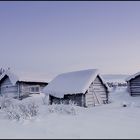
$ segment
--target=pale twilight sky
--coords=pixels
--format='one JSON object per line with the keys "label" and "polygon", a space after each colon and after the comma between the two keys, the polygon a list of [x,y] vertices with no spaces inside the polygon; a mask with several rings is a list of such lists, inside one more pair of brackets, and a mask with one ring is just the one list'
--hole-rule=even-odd
{"label": "pale twilight sky", "polygon": [[0,4],[0,67],[11,67],[12,70],[16,71],[20,71],[40,73],[45,73],[50,76],[54,76],[60,73],[77,70],[93,68],[99,68],[102,74],[131,74],[140,71],[140,2],[127,1],[105,2],[101,1],[97,2],[93,1],[81,1],[51,2],[47,1],[37,2],[33,1],[27,2],[8,2],[1,1]]}

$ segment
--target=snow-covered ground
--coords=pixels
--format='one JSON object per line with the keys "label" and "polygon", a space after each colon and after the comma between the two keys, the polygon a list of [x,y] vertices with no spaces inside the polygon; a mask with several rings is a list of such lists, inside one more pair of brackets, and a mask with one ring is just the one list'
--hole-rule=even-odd
{"label": "snow-covered ground", "polygon": [[124,83],[126,79],[127,78],[131,75],[117,74],[105,74],[101,76],[106,80],[104,81],[111,82],[123,82]]}
{"label": "snow-covered ground", "polygon": [[[34,95],[19,102],[28,103],[32,101],[36,102],[39,106],[39,115],[34,118],[30,120],[24,120],[19,121],[13,120],[7,120],[1,110],[0,115],[0,138],[140,138],[140,97],[130,97],[128,93],[126,92],[126,88],[118,88],[110,94],[111,103],[106,105],[98,106],[90,108],[86,108],[71,106],[66,106],[62,105],[58,106],[52,105],[54,106],[43,105],[42,100],[44,94],[38,95]],[[127,107],[123,107],[123,104],[127,104]],[[55,111],[51,113],[54,109]],[[70,111],[71,113],[67,112]]]}

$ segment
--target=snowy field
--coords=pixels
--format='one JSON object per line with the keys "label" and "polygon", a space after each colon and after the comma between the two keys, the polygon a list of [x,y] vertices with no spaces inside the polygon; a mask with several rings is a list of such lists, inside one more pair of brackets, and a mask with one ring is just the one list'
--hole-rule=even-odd
{"label": "snowy field", "polygon": [[[39,112],[37,116],[30,119],[25,119],[27,120],[22,119],[18,121],[16,120],[9,120],[6,116],[5,112],[1,108],[0,117],[0,138],[80,138],[136,138],[140,138],[140,97],[130,97],[128,93],[126,92],[126,88],[119,88],[110,94],[110,98],[111,102],[110,104],[89,108],[76,107],[72,105],[67,106],[63,105],[53,106],[44,105],[42,99],[44,96],[43,94],[39,95],[34,95],[19,102],[25,103],[29,103],[34,101],[39,107]],[[127,104],[127,107],[123,107],[123,104]]]}

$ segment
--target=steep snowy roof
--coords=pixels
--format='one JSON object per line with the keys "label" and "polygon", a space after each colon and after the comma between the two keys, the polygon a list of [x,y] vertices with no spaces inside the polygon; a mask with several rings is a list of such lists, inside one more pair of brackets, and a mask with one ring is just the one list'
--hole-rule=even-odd
{"label": "steep snowy roof", "polygon": [[125,80],[128,81],[135,78],[136,77],[140,75],[140,72],[137,72],[137,73],[126,78]]}
{"label": "steep snowy roof", "polygon": [[12,84],[15,85],[17,81],[30,82],[39,82],[48,83],[48,80],[46,75],[39,75],[31,73],[22,73],[24,72],[16,73],[16,74],[10,70],[6,70],[0,77],[0,81],[2,79],[7,75],[9,78]]}
{"label": "steep snowy roof", "polygon": [[99,75],[102,81],[106,86],[108,89],[108,86],[107,85],[99,74],[99,70],[95,69],[87,69],[89,70],[84,70],[72,72],[64,73],[57,76],[45,87],[43,91],[48,95],[48,94],[53,95],[53,96],[62,98],[64,95],[65,94],[70,94],[85,93],[88,88],[93,81],[94,81],[97,76],[98,75]]}

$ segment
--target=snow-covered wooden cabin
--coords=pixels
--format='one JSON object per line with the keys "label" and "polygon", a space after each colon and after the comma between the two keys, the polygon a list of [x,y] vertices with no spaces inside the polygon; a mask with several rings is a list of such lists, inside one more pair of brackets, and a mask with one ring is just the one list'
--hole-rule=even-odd
{"label": "snow-covered wooden cabin", "polygon": [[85,70],[70,72],[61,74],[57,76],[44,88],[43,92],[48,95],[49,95],[49,100],[51,105],[53,103],[57,104],[61,103],[68,104],[70,103],[70,101],[80,106],[86,107],[93,106],[101,104],[105,104],[108,103],[108,94],[109,92],[107,84],[105,83],[98,70],[96,69],[87,69],[89,70]]}
{"label": "snow-covered wooden cabin", "polygon": [[140,95],[140,72],[139,72],[135,74],[130,76],[127,78],[126,79],[128,92],[129,92],[131,96],[133,96]]}
{"label": "snow-covered wooden cabin", "polygon": [[2,95],[9,96],[21,99],[24,97],[28,96],[29,94],[38,93],[42,92],[43,88],[48,84],[46,80],[45,81],[45,77],[40,78],[40,76],[38,75],[34,75],[30,74],[30,75],[26,73],[25,75],[25,73],[15,74],[9,70],[6,70],[0,77],[0,95]]}

